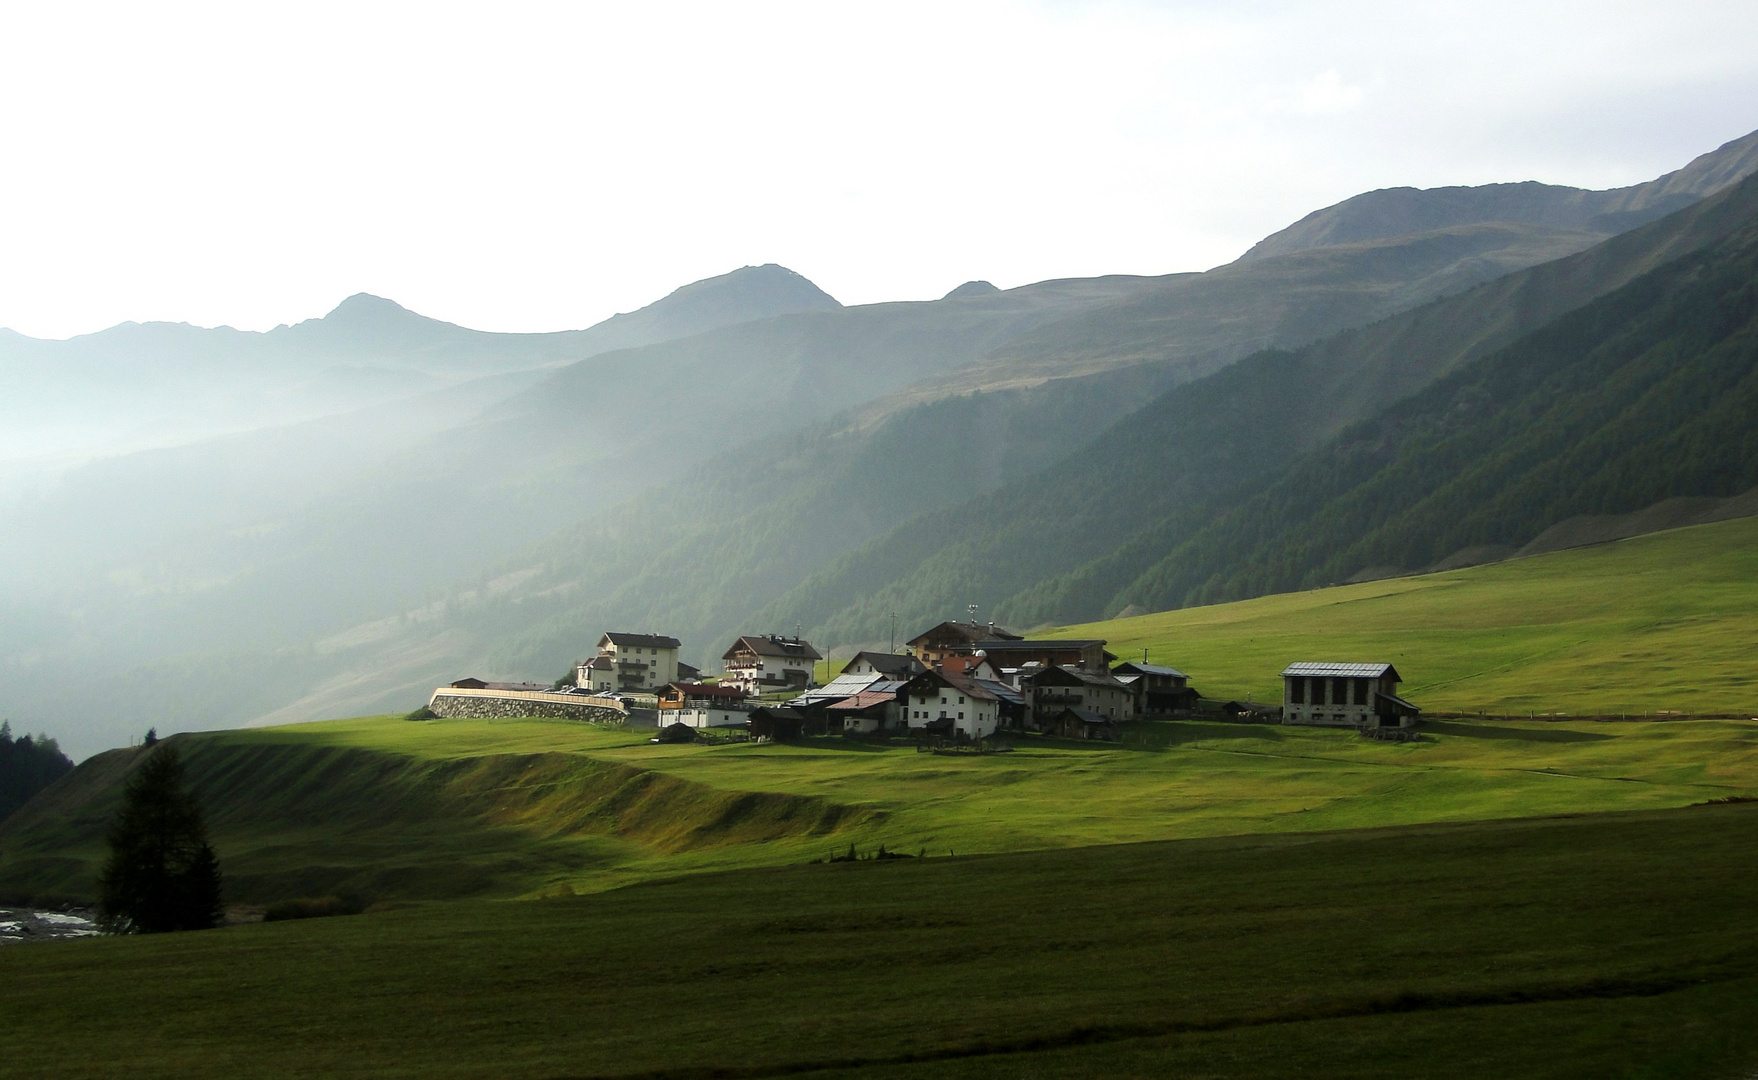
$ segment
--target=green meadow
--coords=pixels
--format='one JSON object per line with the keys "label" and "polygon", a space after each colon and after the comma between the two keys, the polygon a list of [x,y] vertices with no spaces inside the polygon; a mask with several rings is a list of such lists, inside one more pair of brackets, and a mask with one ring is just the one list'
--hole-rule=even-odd
{"label": "green meadow", "polygon": [[1304,659],[1391,661],[1405,679],[1404,693],[1427,710],[1498,715],[1634,715],[1668,711],[1694,715],[1758,714],[1758,518],[1743,518],[1450,572],[1378,581],[1055,629],[1048,636],[1106,638],[1117,655],[1138,659],[1145,647],[1153,661],[1184,669],[1207,697],[1280,702],[1278,672],[1290,661]]}
{"label": "green meadow", "polygon": [[0,1004],[14,1031],[0,1060],[1,1077],[759,1077],[793,1075],[864,1077],[1741,1077],[1758,1056],[1758,805],[1729,805],[1657,812],[1088,847],[1048,852],[800,866],[685,876],[582,898],[418,904],[351,917],[263,924],[152,938],[100,939],[0,949]]}
{"label": "green meadow", "polygon": [[[661,875],[811,861],[849,848],[936,855],[1010,852],[1231,834],[1276,833],[1671,807],[1758,794],[1758,725],[1748,721],[1437,721],[1413,744],[1382,744],[1349,731],[1200,721],[1136,723],[1121,746],[1020,738],[1009,753],[946,756],[832,738],[789,744],[734,742],[658,745],[644,731],[549,721],[415,721],[371,718],[177,737],[209,816],[234,898],[256,902],[341,892],[386,900],[597,891]],[[11,896],[90,896],[119,782],[141,757],[136,750],[117,750],[88,762],[0,829],[0,891]]]}
{"label": "green meadow", "polygon": [[[360,900],[368,913],[155,937],[0,948],[0,1009],[27,1036],[8,1040],[0,1076],[751,1077],[1740,1077],[1758,1063],[1758,728],[1753,719],[1547,719],[1429,718],[1415,743],[1379,743],[1350,731],[1202,720],[1136,722],[1117,745],[1015,737],[1008,752],[948,756],[859,741],[651,743],[651,731],[544,720],[414,721],[385,717],[174,736],[207,812],[231,901],[249,905],[328,895]],[[1273,697],[1279,667],[1295,658],[1390,659],[1429,712],[1512,714],[1748,713],[1758,624],[1758,521],[1738,521],[1469,570],[1063,629],[1182,667],[1210,697]],[[0,900],[89,899],[121,784],[146,755],[126,748],[93,757],[0,825]]]}

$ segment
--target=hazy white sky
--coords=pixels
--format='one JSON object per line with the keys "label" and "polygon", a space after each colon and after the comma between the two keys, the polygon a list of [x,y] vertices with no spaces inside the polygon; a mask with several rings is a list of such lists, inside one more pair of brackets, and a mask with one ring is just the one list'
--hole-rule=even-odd
{"label": "hazy white sky", "polygon": [[1008,287],[1047,277],[1202,269],[1234,258],[1258,238],[1321,206],[1375,187],[1534,179],[1602,188],[1644,180],[1758,127],[1758,2],[1193,3],[409,4],[51,4],[0,2],[0,325],[43,337],[88,332],[130,318],[261,328],[322,314],[348,293],[369,290],[436,317],[491,330],[575,328],[653,300],[679,284],[749,263],[782,262],[848,303],[933,297],[972,277]]}

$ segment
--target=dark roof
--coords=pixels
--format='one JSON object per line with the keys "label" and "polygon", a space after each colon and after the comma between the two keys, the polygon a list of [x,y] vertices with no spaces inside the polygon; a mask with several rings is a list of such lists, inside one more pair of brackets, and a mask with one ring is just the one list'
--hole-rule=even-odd
{"label": "dark roof", "polygon": [[802,639],[786,638],[774,635],[748,635],[740,637],[730,649],[723,655],[722,659],[731,659],[742,650],[748,650],[759,656],[770,656],[794,659],[820,660],[822,656],[811,644]]}
{"label": "dark roof", "polygon": [[681,647],[681,643],[678,639],[668,636],[614,632],[605,632],[600,642],[608,641],[620,647],[632,647],[677,649]]}
{"label": "dark roof", "polygon": [[960,675],[939,671],[928,670],[918,675],[903,687],[903,693],[920,692],[912,689],[918,685],[933,686],[943,685],[954,689],[968,696],[980,699],[1001,700],[996,693],[986,688],[984,684],[976,680]]}
{"label": "dark roof", "polygon": [[1045,651],[1063,649],[1082,649],[1093,646],[1103,647],[1106,643],[1105,639],[993,639],[974,642],[976,648],[986,651],[996,650],[1005,651]]}
{"label": "dark roof", "polygon": [[1396,695],[1380,692],[1376,696],[1391,702],[1401,710],[1417,716],[1421,711],[1419,707]]}
{"label": "dark roof", "polygon": [[1024,675],[1035,685],[1042,681],[1047,685],[1073,685],[1068,680],[1072,679],[1080,683],[1128,691],[1131,688],[1108,673],[1090,672],[1077,667],[1069,667],[1053,664]]}
{"label": "dark roof", "polygon": [[935,636],[948,636],[958,638],[969,644],[985,640],[1018,640],[1019,636],[992,624],[977,624],[948,621],[937,625],[911,639],[907,644],[914,645]]}
{"label": "dark roof", "polygon": [[466,678],[450,684],[454,688],[464,688],[522,692],[548,692],[554,688],[547,684],[498,682],[488,682],[473,678]]}
{"label": "dark roof", "polygon": [[914,656],[907,654],[894,654],[862,651],[850,659],[848,666],[852,667],[858,661],[865,660],[877,671],[888,674],[895,674],[899,673],[907,675],[918,673],[922,665]]}
{"label": "dark roof", "polygon": [[1378,678],[1389,674],[1393,678],[1402,681],[1390,663],[1326,662],[1296,662],[1288,665],[1281,673],[1282,677],[1313,676]]}
{"label": "dark roof", "polygon": [[1052,720],[1059,719],[1064,716],[1071,714],[1084,723],[1101,725],[1115,723],[1112,719],[1087,709],[1071,707],[1065,707],[1051,718]]}
{"label": "dark roof", "polygon": [[974,682],[988,691],[999,700],[1012,705],[1021,705],[1025,704],[1025,698],[1018,690],[1006,684],[984,679],[975,679]]}
{"label": "dark roof", "polygon": [[614,668],[614,664],[608,657],[602,656],[596,656],[587,661],[582,662],[580,666],[591,668],[597,670],[605,670]]}
{"label": "dark roof", "polygon": [[1176,669],[1170,667],[1134,662],[1128,662],[1116,666],[1112,670],[1113,674],[1124,672],[1131,674],[1171,676],[1169,677],[1187,678],[1186,674]]}

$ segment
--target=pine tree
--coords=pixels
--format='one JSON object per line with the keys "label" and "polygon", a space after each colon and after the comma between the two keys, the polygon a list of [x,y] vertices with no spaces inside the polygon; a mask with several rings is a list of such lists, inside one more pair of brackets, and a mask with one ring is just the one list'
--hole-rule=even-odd
{"label": "pine tree", "polygon": [[221,881],[217,860],[207,838],[201,807],[185,785],[184,764],[173,745],[158,746],[126,785],[121,806],[108,837],[111,853],[101,877],[101,920],[106,928],[115,933],[148,933],[211,928],[222,918]]}

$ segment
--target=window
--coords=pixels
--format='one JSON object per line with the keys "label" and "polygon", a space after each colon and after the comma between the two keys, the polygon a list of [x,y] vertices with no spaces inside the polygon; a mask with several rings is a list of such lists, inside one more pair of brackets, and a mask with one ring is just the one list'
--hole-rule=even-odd
{"label": "window", "polygon": [[958,698],[958,704],[965,704],[965,698],[961,694]]}
{"label": "window", "polygon": [[958,713],[958,719],[961,721],[965,719],[965,715],[962,711]]}
{"label": "window", "polygon": [[1306,679],[1302,677],[1292,677],[1287,680],[1289,691],[1289,699],[1292,704],[1305,704],[1305,687]]}

